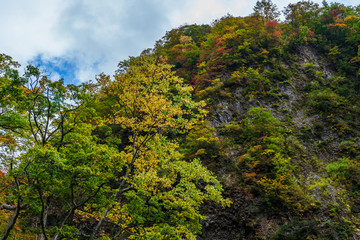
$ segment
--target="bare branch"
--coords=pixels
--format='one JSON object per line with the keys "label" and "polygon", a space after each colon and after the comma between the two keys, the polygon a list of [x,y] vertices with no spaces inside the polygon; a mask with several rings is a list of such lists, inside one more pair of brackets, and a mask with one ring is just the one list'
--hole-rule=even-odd
{"label": "bare branch", "polygon": [[0,205],[0,209],[12,210],[16,210],[17,208],[17,206],[14,206],[3,203],[3,204]]}

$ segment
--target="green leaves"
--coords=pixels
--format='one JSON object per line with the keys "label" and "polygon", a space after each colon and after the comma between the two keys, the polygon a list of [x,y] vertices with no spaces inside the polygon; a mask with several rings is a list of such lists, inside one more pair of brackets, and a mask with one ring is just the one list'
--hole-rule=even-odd
{"label": "green leaves", "polygon": [[[129,203],[125,205],[128,213],[140,227],[139,231],[146,235],[155,233],[160,230],[163,235],[166,231],[165,239],[181,229],[182,234],[186,234],[194,238],[194,234],[199,232],[200,228],[199,220],[203,217],[199,213],[199,208],[202,203],[209,200],[218,202],[226,207],[230,202],[221,197],[222,188],[219,181],[197,160],[190,162],[181,161],[179,153],[175,151],[174,144],[170,142],[160,135],[156,135],[149,143],[146,152],[140,156],[136,163],[136,169],[133,176],[129,180],[135,189],[126,193]],[[167,230],[162,229],[164,226]]]}
{"label": "green leaves", "polygon": [[[86,209],[90,210],[105,206],[112,200],[109,182],[115,179],[116,168],[123,166],[117,150],[107,145],[99,144],[93,132],[99,122],[96,111],[92,108],[93,98],[91,85],[71,86],[65,86],[63,80],[52,81],[42,74],[36,67],[28,66],[25,72],[23,81],[17,81],[18,75],[8,75],[9,69],[4,69],[1,78],[3,85],[0,102],[2,109],[6,110],[0,116],[0,127],[4,134],[0,139],[3,145],[14,146],[3,152],[2,165],[6,170],[9,177],[9,184],[7,188],[6,202],[10,203],[25,212],[25,216],[37,219],[43,235],[52,234],[55,239],[60,233],[69,236],[78,230],[74,222],[75,212],[80,215]],[[10,57],[5,59],[1,66],[7,68],[12,66]],[[48,222],[48,218],[56,219],[52,222]]]}
{"label": "green leaves", "polygon": [[[204,103],[194,101],[192,95],[192,87],[184,84],[182,79],[176,76],[164,59],[147,56],[132,58],[124,64],[114,80],[103,74],[99,75],[97,84],[83,84],[79,86],[65,86],[63,80],[52,81],[42,74],[36,67],[28,66],[21,82],[5,74],[13,64],[10,59],[2,56],[4,70],[0,103],[5,110],[0,117],[0,126],[4,133],[0,140],[2,144],[7,146],[8,151],[4,151],[2,165],[6,168],[9,182],[4,200],[22,211],[21,222],[24,216],[36,220],[42,235],[56,239],[65,237],[71,239],[82,233],[84,226],[75,219],[87,222],[99,221],[90,238],[96,237],[104,219],[108,222],[102,229],[111,236],[122,236],[127,238],[166,239],[195,239],[201,228],[200,221],[202,217],[199,211],[200,205],[206,201],[215,201],[226,207],[231,201],[223,199],[221,183],[197,159],[185,162],[179,150],[178,140],[180,135],[184,140],[189,131],[199,125],[205,116]],[[86,229],[91,225],[86,222]],[[134,234],[128,236],[128,231]]]}

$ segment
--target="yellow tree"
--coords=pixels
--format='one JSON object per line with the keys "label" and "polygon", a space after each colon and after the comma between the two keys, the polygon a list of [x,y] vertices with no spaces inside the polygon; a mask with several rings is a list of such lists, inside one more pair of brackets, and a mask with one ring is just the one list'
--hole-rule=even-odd
{"label": "yellow tree", "polygon": [[178,78],[171,70],[171,66],[165,63],[165,59],[148,56],[142,56],[138,58],[132,58],[122,64],[123,68],[112,82],[105,74],[100,76],[99,81],[100,87],[99,96],[107,99],[108,108],[105,112],[111,112],[105,116],[105,122],[111,126],[118,125],[127,133],[128,138],[120,148],[122,159],[124,166],[119,177],[118,187],[115,196],[115,201],[113,205],[106,208],[93,231],[91,239],[94,239],[105,220],[112,222],[118,229],[116,236],[135,238],[144,238],[160,239],[179,238],[194,239],[196,234],[200,229],[199,221],[201,217],[198,210],[200,204],[206,200],[213,200],[225,205],[229,202],[221,197],[222,187],[213,175],[197,161],[191,162],[182,161],[175,138],[176,134],[184,134],[196,124],[206,114],[202,108],[205,103],[192,100],[192,87],[183,84],[182,79]]}

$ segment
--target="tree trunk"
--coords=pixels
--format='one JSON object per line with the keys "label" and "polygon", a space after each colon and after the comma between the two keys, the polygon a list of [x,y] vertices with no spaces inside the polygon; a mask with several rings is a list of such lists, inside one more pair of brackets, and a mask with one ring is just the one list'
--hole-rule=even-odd
{"label": "tree trunk", "polygon": [[94,229],[90,238],[90,240],[94,240],[95,236],[102,224],[107,215],[107,213],[112,209],[109,207],[107,208],[106,208],[104,212],[101,217],[101,218],[98,223]]}
{"label": "tree trunk", "polygon": [[13,214],[10,219],[7,226],[6,226],[3,236],[2,235],[1,240],[6,240],[9,236],[10,232],[14,226],[19,215],[20,209],[20,204],[18,204],[18,205],[15,209]]}

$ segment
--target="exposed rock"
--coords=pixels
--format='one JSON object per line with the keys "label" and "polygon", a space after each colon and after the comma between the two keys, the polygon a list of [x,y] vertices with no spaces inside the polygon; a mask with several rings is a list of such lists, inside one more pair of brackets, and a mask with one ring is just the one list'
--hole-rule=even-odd
{"label": "exposed rock", "polygon": [[[297,150],[299,154],[298,158],[291,161],[301,161],[301,158],[312,159],[326,163],[336,160],[336,154],[339,150],[342,133],[332,130],[326,123],[324,117],[318,113],[311,112],[306,105],[305,93],[304,87],[313,81],[304,70],[304,64],[310,64],[315,70],[323,72],[323,78],[327,79],[335,75],[325,60],[309,47],[298,47],[299,57],[297,63],[283,63],[283,67],[297,66],[295,70],[298,78],[293,78],[283,82],[273,83],[272,89],[277,89],[275,97],[250,98],[243,95],[245,86],[240,84],[227,90],[233,97],[218,100],[215,105],[211,114],[210,124],[220,130],[223,126],[239,121],[245,117],[248,110],[253,107],[261,107],[272,111],[273,116],[291,126],[296,144],[300,145]],[[202,221],[203,227],[203,233],[198,239],[224,240],[229,239],[271,239],[281,225],[295,221],[290,214],[286,216],[285,211],[277,217],[275,212],[263,212],[266,202],[259,196],[251,196],[243,186],[237,186],[236,175],[232,174],[232,170],[225,167],[218,172],[225,183],[225,196],[234,201],[230,208],[223,209],[219,206],[209,203],[205,208],[204,214],[207,218]],[[326,208],[330,204],[339,205],[341,201],[338,197],[340,190],[329,184],[324,188],[314,187],[311,194],[315,200],[319,202],[322,208]],[[313,184],[319,178],[312,163],[303,163],[303,168],[305,181],[295,180],[296,184]],[[236,165],[237,158],[242,154],[241,145],[237,148],[228,148],[227,152],[230,164],[232,168]],[[330,221],[330,217],[320,214],[314,214],[314,218],[309,220]],[[222,77],[220,81],[225,82],[232,75],[228,74]],[[221,137],[219,130],[216,134]],[[268,65],[267,70],[272,71]]]}

